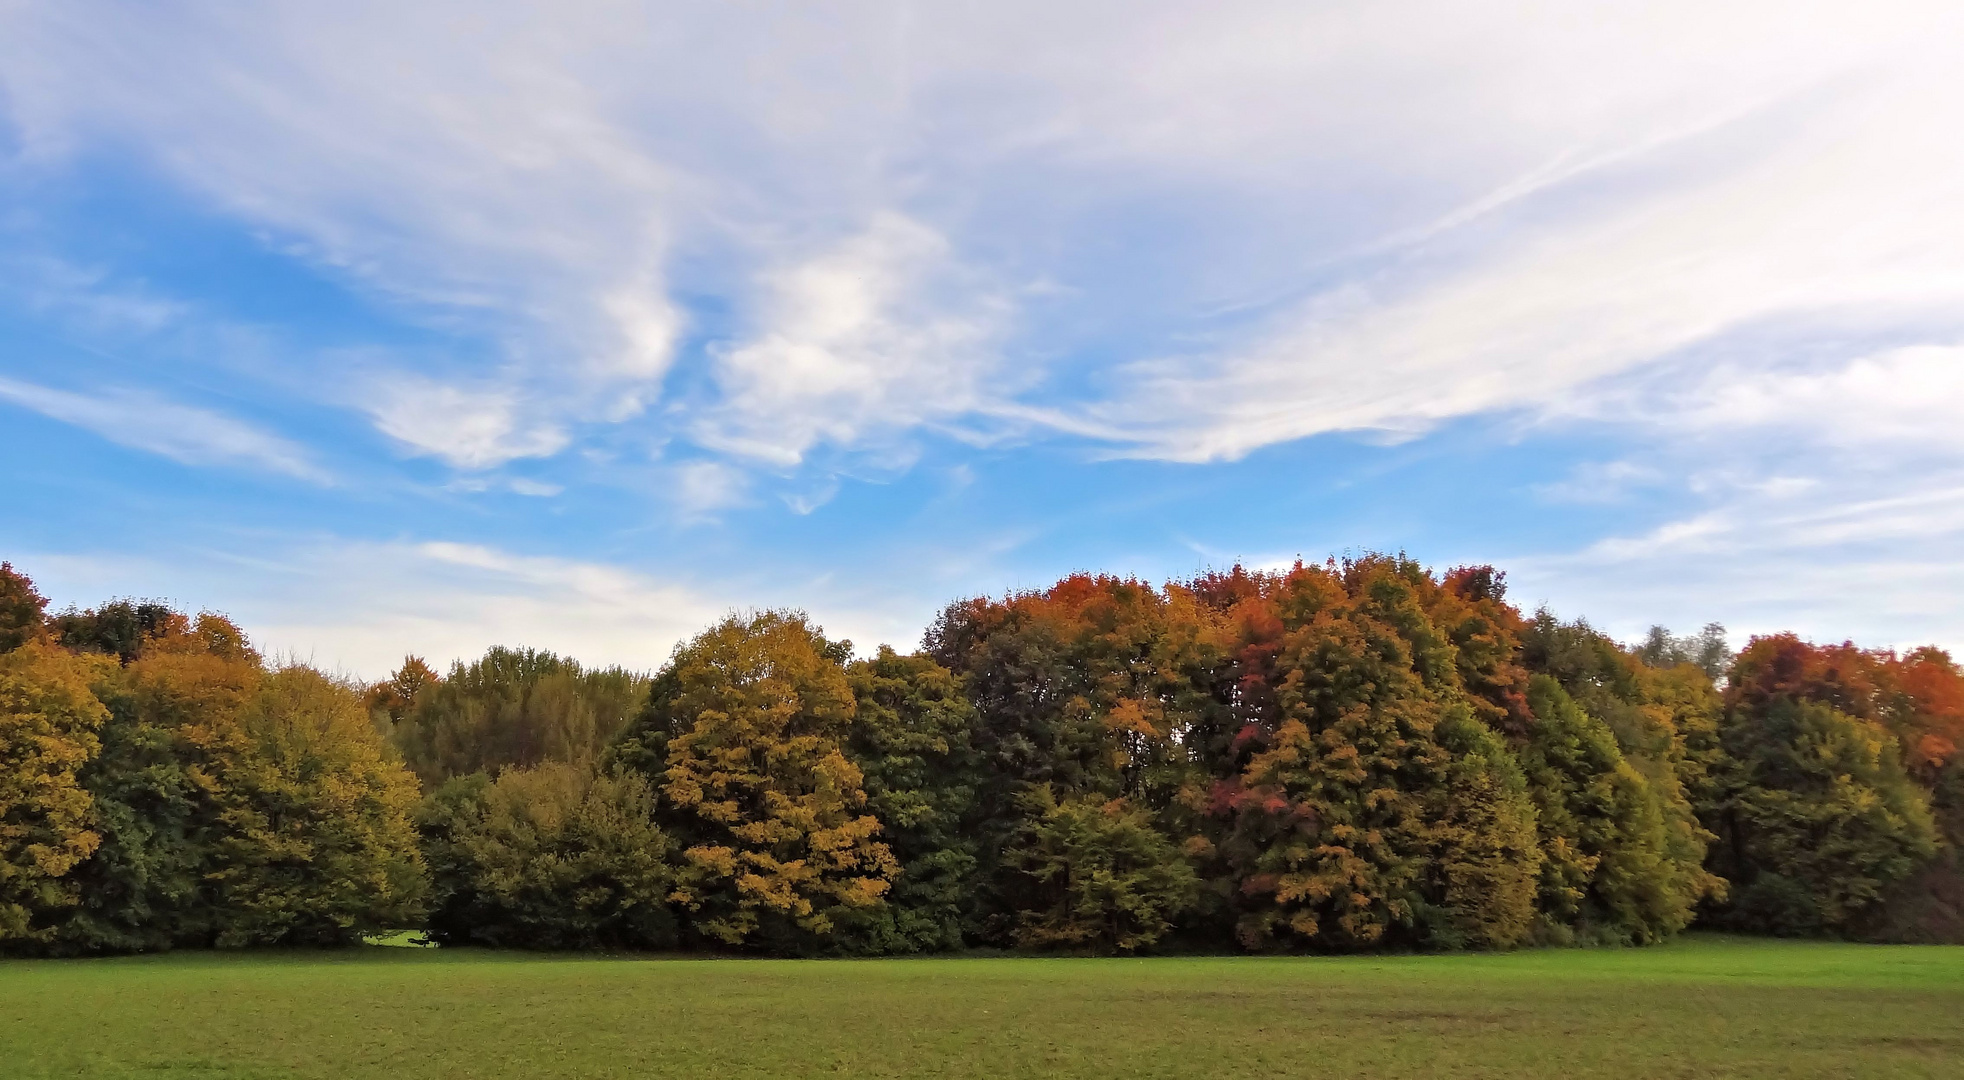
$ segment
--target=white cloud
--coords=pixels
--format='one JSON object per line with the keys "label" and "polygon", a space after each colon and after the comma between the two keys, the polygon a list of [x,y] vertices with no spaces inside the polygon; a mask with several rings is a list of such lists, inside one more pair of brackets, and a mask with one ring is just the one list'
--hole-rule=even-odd
{"label": "white cloud", "polygon": [[725,607],[692,589],[616,568],[568,560],[515,556],[485,547],[452,543],[344,544],[301,553],[298,569],[273,603],[257,603],[245,621],[265,648],[313,658],[319,663],[379,678],[411,652],[437,663],[473,657],[496,644],[549,649],[591,664],[616,664],[649,671],[661,665],[674,645],[720,617]]}
{"label": "white cloud", "polygon": [[1899,451],[1964,453],[1964,345],[1921,345],[1887,350],[1829,369],[1755,368],[1733,365],[1719,368],[1685,392],[1660,395],[1653,417],[1676,427],[1716,432],[1741,428],[1786,430],[1835,446],[1887,447]]}
{"label": "white cloud", "polygon": [[1711,508],[1636,535],[1605,539],[1573,554],[1506,559],[1519,602],[1550,601],[1562,615],[1623,613],[1604,625],[1625,638],[1635,637],[1652,621],[1685,630],[1715,619],[1726,623],[1739,643],[1749,634],[1791,630],[1819,640],[1853,639],[1866,646],[1910,647],[1929,643],[1964,650],[1964,614],[1954,600],[1964,593],[1964,568],[1953,555],[1964,548],[1964,471],[1953,471],[1915,489],[1875,476],[1825,489],[1817,485],[1740,490]]}
{"label": "white cloud", "polygon": [[607,113],[604,89],[582,82],[580,53],[607,45],[607,19],[560,11],[542,28],[522,13],[460,6],[447,10],[352,4],[332,14],[279,4],[246,13],[210,8],[105,13],[58,5],[15,5],[0,46],[0,72],[31,160],[57,158],[69,147],[106,139],[132,142],[203,197],[267,230],[280,246],[337,268],[383,295],[418,306],[423,317],[494,337],[506,346],[501,361],[565,416],[594,417],[645,395],[671,361],[681,318],[665,294],[666,216],[674,195],[671,171]]}
{"label": "white cloud", "polygon": [[1662,473],[1654,467],[1626,460],[1605,462],[1584,462],[1574,466],[1564,480],[1535,486],[1536,493],[1550,502],[1584,504],[1610,504],[1624,500],[1636,489],[1656,486],[1663,478]]}
{"label": "white cloud", "polygon": [[[693,589],[619,568],[570,560],[517,556],[482,546],[444,542],[386,543],[328,540],[297,544],[259,545],[251,556],[204,550],[152,556],[24,553],[14,561],[59,603],[89,604],[112,595],[168,596],[179,605],[220,609],[238,620],[261,650],[372,679],[384,676],[407,654],[418,654],[438,666],[479,655],[493,644],[548,649],[590,663],[651,670],[665,661],[674,644],[719,618],[727,607]],[[242,569],[252,576],[249,591],[234,587]]]}
{"label": "white cloud", "polygon": [[618,328],[622,339],[621,348],[598,365],[603,372],[641,381],[655,381],[665,372],[672,357],[674,343],[682,328],[682,315],[663,294],[659,282],[652,277],[613,291],[602,298],[601,307]]}
{"label": "white cloud", "polygon": [[820,441],[851,446],[868,437],[961,416],[990,402],[1003,304],[986,297],[950,298],[965,282],[949,282],[947,240],[916,222],[884,213],[865,231],[814,258],[769,271],[759,334],[719,353],[716,371],[726,400],[699,433],[704,444],[779,466],[795,466]]}
{"label": "white cloud", "polygon": [[570,438],[558,427],[523,417],[517,392],[503,389],[472,390],[415,378],[397,377],[374,388],[367,408],[381,431],[403,444],[411,453],[436,456],[454,466],[471,470],[493,467],[518,458],[550,457],[566,447]]}
{"label": "white cloud", "polygon": [[[500,464],[559,455],[619,480],[665,439],[672,455],[628,481],[693,523],[765,498],[763,473],[822,473],[842,455],[905,462],[912,429],[1050,425],[1145,456],[1205,462],[1330,430],[1404,437],[1471,413],[1501,413],[1616,432],[1615,458],[1543,489],[1549,499],[1683,495],[1679,511],[1577,552],[1502,561],[1566,610],[1647,612],[1685,628],[1709,619],[1892,640],[1909,633],[1956,643],[1964,353],[1964,10],[1951,3],[1665,2],[1575,8],[1571,3],[1026,2],[759,9],[748,6],[473,2],[114,6],[43,0],[0,5],[0,90],[22,170],[145,159],[200,205],[355,283],[445,346],[363,353],[353,385],[307,371],[275,327],[250,363],[296,367],[257,384],[354,405],[406,450],[466,470],[457,487],[544,495],[558,485],[500,476]],[[242,599],[278,644],[320,648],[372,672],[402,648],[463,656],[496,639],[642,663],[721,607],[655,575],[464,548],[334,543],[295,554],[282,599]],[[301,448],[241,421],[131,391],[76,393],[7,380],[6,399],[174,459],[326,479]],[[4,266],[19,305],[105,328],[93,342],[181,328],[216,309],[162,297],[175,283],[15,259]],[[966,584],[1000,571],[987,544],[971,539],[923,579]],[[832,496],[832,476],[797,475],[778,498],[801,514]]]}
{"label": "white cloud", "polygon": [[81,427],[115,443],[159,455],[185,464],[242,467],[286,475],[316,483],[331,483],[331,478],[302,448],[285,439],[244,422],[216,412],[172,402],[144,392],[112,390],[90,396],[0,377],[0,398],[59,421]]}
{"label": "white cloud", "polygon": [[1964,548],[1964,446],[1954,420],[1964,402],[1964,348],[1914,345],[1804,369],[1724,365],[1698,376],[1668,371],[1585,405],[1579,413],[1593,423],[1616,417],[1628,428],[1663,434],[1640,462],[1627,463],[1657,489],[1676,483],[1692,507],[1646,527],[1602,538],[1575,552],[1502,559],[1531,599],[1549,599],[1566,613],[1621,612],[1629,617],[1612,628],[1629,637],[1654,620],[1685,629],[1716,618],[1743,635],[1789,629],[1823,640],[1853,639],[1865,645],[1905,647],[1932,642],[1964,650],[1964,572],[1954,554]]}
{"label": "white cloud", "polygon": [[156,294],[152,288],[110,281],[111,275],[100,267],[83,266],[49,255],[16,253],[0,256],[0,280],[4,280],[8,296],[37,312],[54,314],[64,322],[90,332],[114,338],[159,331],[184,320],[191,312],[185,304]]}
{"label": "white cloud", "polygon": [[718,511],[742,505],[748,497],[749,477],[744,471],[721,462],[708,460],[697,460],[678,464],[667,471],[670,497],[685,519],[698,521],[710,518]]}

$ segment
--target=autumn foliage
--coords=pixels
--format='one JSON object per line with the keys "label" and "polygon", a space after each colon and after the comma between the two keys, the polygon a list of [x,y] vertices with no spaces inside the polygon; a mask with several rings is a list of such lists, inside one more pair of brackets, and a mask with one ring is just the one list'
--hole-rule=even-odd
{"label": "autumn foliage", "polygon": [[1402,556],[1369,556],[1258,572],[1238,567],[1166,584],[1079,573],[1044,589],[954,602],[930,626],[920,652],[859,655],[794,611],[733,615],[683,644],[650,676],[504,647],[440,673],[418,657],[370,687],[263,660],[228,619],[135,599],[52,613],[25,574],[0,565],[0,948],[35,954],[350,942],[375,929],[421,928],[441,942],[539,948],[686,948],[788,955],[916,953],[979,947],[1111,954],[1170,948],[1275,952],[1657,943],[1696,923],[1752,932],[1964,941],[1964,672],[1940,649],[1888,652],[1769,635],[1729,653],[1720,626],[1623,645],[1587,625],[1510,605],[1502,573],[1485,566],[1435,573]]}
{"label": "autumn foliage", "polygon": [[0,656],[0,793],[6,825],[0,832],[0,942],[19,951],[78,953],[216,946],[353,943],[365,932],[420,922],[428,882],[412,818],[421,792],[371,719],[360,689],[305,667],[267,665],[230,620],[208,613],[193,617],[153,602],[114,601],[95,610],[66,611],[29,628],[29,640]]}
{"label": "autumn foliage", "polygon": [[80,771],[100,751],[99,733],[108,712],[89,690],[93,670],[86,660],[37,642],[26,644],[0,656],[0,939],[42,942],[52,938],[61,917],[81,899],[74,869],[100,847],[89,792],[81,785]]}
{"label": "autumn foliage", "polygon": [[671,899],[694,935],[725,946],[766,945],[795,950],[830,935],[843,915],[880,905],[899,866],[879,838],[882,823],[867,811],[862,771],[843,752],[856,706],[840,649],[795,615],[768,613],[726,620],[680,649],[655,685],[648,708],[623,739],[619,759],[659,777],[662,816],[680,850]]}

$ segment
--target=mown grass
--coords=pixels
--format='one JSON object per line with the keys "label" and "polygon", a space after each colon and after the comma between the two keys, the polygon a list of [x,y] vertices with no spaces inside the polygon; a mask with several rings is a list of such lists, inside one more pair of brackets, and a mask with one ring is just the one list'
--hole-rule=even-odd
{"label": "mown grass", "polygon": [[371,948],[333,954],[180,955],[104,960],[0,963],[0,1073],[17,1080],[59,1077],[320,1078],[774,1077],[841,1074],[865,1077],[1964,1077],[1964,949],[1696,939],[1655,949],[1533,951],[1499,955],[1337,958],[994,959],[799,961],[604,958]]}

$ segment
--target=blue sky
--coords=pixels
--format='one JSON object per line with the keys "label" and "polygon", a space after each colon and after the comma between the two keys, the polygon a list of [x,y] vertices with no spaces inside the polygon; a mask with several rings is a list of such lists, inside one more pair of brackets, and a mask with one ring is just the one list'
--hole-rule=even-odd
{"label": "blue sky", "polygon": [[505,4],[14,4],[0,8],[0,546],[61,604],[136,593],[231,612],[270,650],[372,677],[410,650],[442,662],[502,641],[652,668],[675,642],[728,609],[796,604],[859,644],[912,644],[940,604],[1095,568],[1163,580],[1239,560],[1262,566],[1371,548],[1508,568],[1515,597],[1634,636],[1653,621],[1899,646],[1964,638],[1964,85],[1954,4],[1647,4],[1576,10],[1565,4]]}

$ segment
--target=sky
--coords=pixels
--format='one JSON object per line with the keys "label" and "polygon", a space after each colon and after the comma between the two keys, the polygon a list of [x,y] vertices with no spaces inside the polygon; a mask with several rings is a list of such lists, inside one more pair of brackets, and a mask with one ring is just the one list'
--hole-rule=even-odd
{"label": "sky", "polygon": [[441,664],[504,643],[651,670],[683,639],[731,610],[798,606],[838,637],[908,649],[949,600],[1040,587],[1081,569],[1166,581],[1213,568],[1400,550],[1435,568],[1489,562],[1507,570],[1511,598],[1633,638],[1653,624],[1896,646],[1964,647],[1964,71],[1964,7],[1951,3],[1084,2],[896,3],[137,3],[0,0],[0,551],[61,606],[139,595],[232,614],[267,652],[374,679],[412,652]]}

